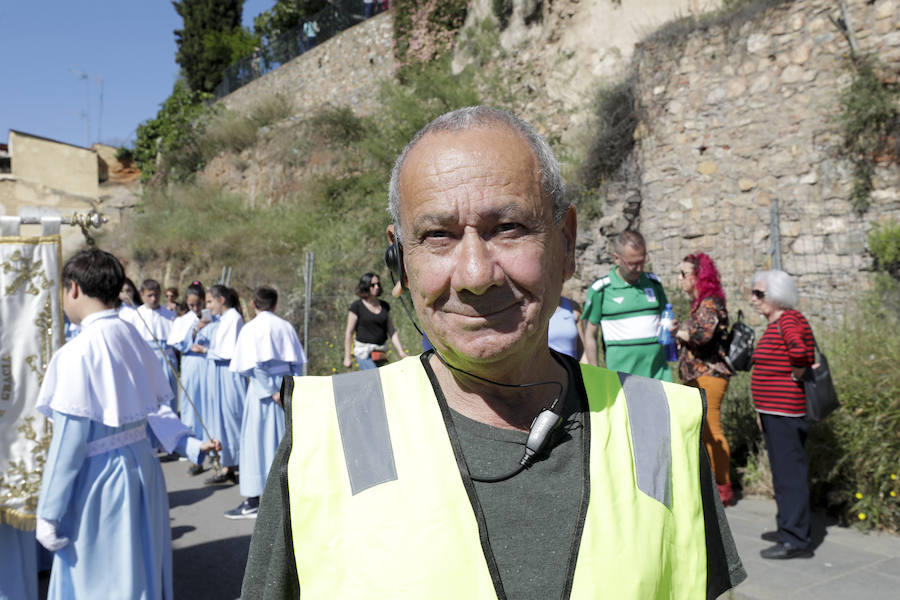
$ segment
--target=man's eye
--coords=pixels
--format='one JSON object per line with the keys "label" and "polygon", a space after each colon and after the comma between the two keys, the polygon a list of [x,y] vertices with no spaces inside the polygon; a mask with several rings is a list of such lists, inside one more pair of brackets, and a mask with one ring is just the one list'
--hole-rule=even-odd
{"label": "man's eye", "polygon": [[449,232],[442,230],[434,230],[423,233],[423,239],[445,238],[449,236]]}
{"label": "man's eye", "polygon": [[501,233],[520,230],[522,226],[518,223],[510,222],[512,223],[502,223],[496,227],[496,232]]}

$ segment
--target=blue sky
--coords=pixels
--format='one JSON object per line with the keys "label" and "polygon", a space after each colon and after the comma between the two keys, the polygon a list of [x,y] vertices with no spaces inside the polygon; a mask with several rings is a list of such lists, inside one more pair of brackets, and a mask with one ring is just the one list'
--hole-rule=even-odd
{"label": "blue sky", "polygon": [[[156,115],[160,105],[170,93],[180,70],[174,59],[176,49],[173,31],[183,25],[169,0],[0,0],[0,37],[4,54],[0,63],[0,143],[5,143],[10,129],[84,146],[87,138],[86,123],[90,124],[90,142],[99,141],[119,146],[133,139],[139,123]],[[276,0],[246,0],[243,10],[244,26],[251,26],[253,17],[272,6]],[[100,87],[97,77],[103,80],[102,120],[100,113]]]}

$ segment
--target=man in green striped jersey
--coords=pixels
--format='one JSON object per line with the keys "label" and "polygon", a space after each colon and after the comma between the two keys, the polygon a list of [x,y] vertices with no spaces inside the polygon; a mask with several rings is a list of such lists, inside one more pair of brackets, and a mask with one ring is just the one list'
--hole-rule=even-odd
{"label": "man in green striped jersey", "polygon": [[587,321],[584,344],[586,360],[591,364],[598,365],[598,330],[602,337],[607,369],[672,381],[671,373],[666,360],[665,349],[657,340],[660,317],[667,301],[664,289],[657,276],[643,271],[646,260],[646,245],[643,236],[635,231],[625,230],[617,236],[613,256],[616,266],[608,276],[598,279],[588,290],[582,318]]}

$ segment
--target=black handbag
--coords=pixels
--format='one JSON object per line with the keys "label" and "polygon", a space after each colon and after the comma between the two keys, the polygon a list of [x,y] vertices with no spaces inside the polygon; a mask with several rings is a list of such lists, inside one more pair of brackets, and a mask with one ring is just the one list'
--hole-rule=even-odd
{"label": "black handbag", "polygon": [[827,359],[814,340],[815,350],[815,363],[809,367],[804,375],[803,383],[806,400],[806,415],[809,420],[815,422],[823,420],[840,405],[831,375]]}
{"label": "black handbag", "polygon": [[743,321],[743,313],[739,309],[737,319],[733,324],[722,348],[726,364],[733,373],[750,370],[755,341],[755,331]]}

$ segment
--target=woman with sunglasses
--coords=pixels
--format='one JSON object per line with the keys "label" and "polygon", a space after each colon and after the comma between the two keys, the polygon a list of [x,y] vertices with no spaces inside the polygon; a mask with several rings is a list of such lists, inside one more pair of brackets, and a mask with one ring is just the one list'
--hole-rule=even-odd
{"label": "woman with sunglasses", "polygon": [[811,423],[805,417],[806,407],[802,379],[806,370],[814,361],[814,341],[810,326],[801,313],[794,309],[797,303],[796,287],[788,274],[779,270],[761,271],[754,275],[750,303],[767,320],[767,326],[754,351],[751,381],[751,392],[768,452],[777,507],[777,532],[766,532],[761,537],[776,544],[761,551],[761,557],[769,559],[786,559],[811,556],[810,543],[810,514],[806,456],[804,446]]}
{"label": "woman with sunglasses", "polygon": [[721,406],[732,373],[725,362],[722,343],[728,334],[729,321],[724,294],[718,272],[712,259],[703,252],[686,256],[681,264],[680,281],[682,291],[691,298],[690,317],[674,332],[679,344],[679,369],[682,382],[687,385],[704,389],[707,397],[707,411],[702,435],[710,460],[717,486],[723,505],[728,506],[735,502],[730,480],[730,449],[721,424]]}
{"label": "woman with sunglasses", "polygon": [[351,304],[348,314],[345,336],[343,365],[347,368],[352,368],[351,353],[355,357],[360,370],[375,368],[386,362],[387,341],[389,337],[401,359],[406,357],[397,332],[394,327],[389,313],[390,305],[377,297],[383,292],[378,274],[369,272],[361,276],[356,293],[360,297]]}

